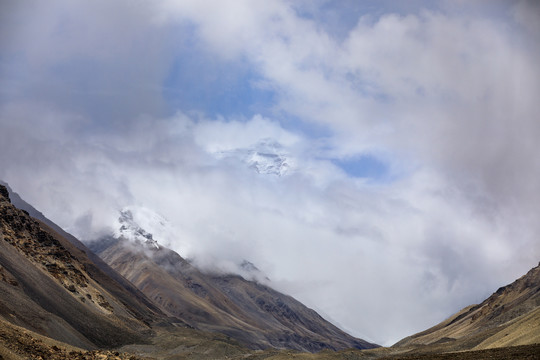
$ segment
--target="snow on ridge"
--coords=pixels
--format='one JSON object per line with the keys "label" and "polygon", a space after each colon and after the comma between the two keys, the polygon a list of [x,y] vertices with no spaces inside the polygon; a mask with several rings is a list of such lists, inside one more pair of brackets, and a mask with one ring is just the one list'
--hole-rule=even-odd
{"label": "snow on ridge", "polygon": [[132,242],[145,244],[151,248],[160,249],[158,241],[167,243],[173,235],[174,231],[171,225],[165,218],[153,211],[147,208],[131,206],[122,209],[115,225],[114,237],[118,238],[122,237]]}

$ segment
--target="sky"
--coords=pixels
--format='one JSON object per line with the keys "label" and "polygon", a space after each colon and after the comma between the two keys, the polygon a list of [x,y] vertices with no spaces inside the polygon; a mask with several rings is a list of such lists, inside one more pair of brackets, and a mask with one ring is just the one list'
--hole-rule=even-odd
{"label": "sky", "polygon": [[[271,281],[272,286],[293,296],[355,336],[386,345],[434,325],[465,306],[481,301],[497,289],[521,276],[540,261],[540,158],[537,154],[540,106],[540,7],[536,1],[351,1],[162,0],[74,1],[3,0],[0,5],[0,178],[48,217],[86,242],[111,232],[122,208],[141,208],[170,222],[162,239],[153,237],[207,270],[230,270],[244,260],[252,261]],[[258,150],[273,152],[288,163],[287,171],[280,175],[255,169],[248,156]]]}

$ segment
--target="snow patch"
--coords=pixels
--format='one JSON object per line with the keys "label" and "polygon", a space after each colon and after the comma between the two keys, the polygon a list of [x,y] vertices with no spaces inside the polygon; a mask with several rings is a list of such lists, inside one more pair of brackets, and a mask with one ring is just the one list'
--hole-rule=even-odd
{"label": "snow patch", "polygon": [[246,164],[260,174],[267,174],[279,176],[284,176],[296,168],[295,163],[291,156],[280,143],[272,139],[263,139],[252,147],[248,148],[240,148],[229,150],[220,151],[213,154],[217,159],[230,158],[235,158]]}
{"label": "snow patch", "polygon": [[160,249],[158,241],[164,244],[170,244],[174,238],[176,233],[172,225],[164,217],[149,209],[142,207],[129,206],[122,209],[115,225],[114,238],[124,238],[132,242],[144,244],[151,248]]}

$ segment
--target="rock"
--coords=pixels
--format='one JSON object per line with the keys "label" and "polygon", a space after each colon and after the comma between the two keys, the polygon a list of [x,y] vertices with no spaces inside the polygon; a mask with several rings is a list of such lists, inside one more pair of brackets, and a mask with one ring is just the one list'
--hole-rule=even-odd
{"label": "rock", "polygon": [[0,185],[0,201],[7,201],[11,203],[10,196],[9,198],[9,193],[6,187],[2,185]]}

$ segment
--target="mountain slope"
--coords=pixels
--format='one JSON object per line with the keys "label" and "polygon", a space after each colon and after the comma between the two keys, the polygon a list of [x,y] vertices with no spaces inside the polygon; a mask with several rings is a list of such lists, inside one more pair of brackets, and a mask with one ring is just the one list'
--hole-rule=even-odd
{"label": "mountain slope", "polygon": [[235,275],[210,275],[201,272],[172,250],[145,246],[143,243],[134,244],[122,238],[115,241],[107,241],[108,247],[102,248],[100,254],[105,261],[134,284],[146,295],[157,303],[168,315],[178,317],[194,328],[202,330],[221,332],[234,338],[252,348],[266,348],[270,347],[287,348],[309,351],[318,351],[323,349],[370,348],[376,346],[365,341],[354,338],[326,321],[314,311],[306,307],[291,297],[282,294],[266,286],[247,280]]}
{"label": "mountain slope", "polygon": [[151,322],[162,317],[161,311],[132,284],[107,264],[98,256],[79,240],[65,231],[46,217],[39,211],[25,201],[5,183],[0,180],[0,185],[4,185],[8,191],[11,202],[16,208],[26,211],[34,220],[37,220],[41,227],[50,233],[60,241],[62,245],[79,261],[83,264],[85,269],[91,277],[133,311],[146,322]]}
{"label": "mountain slope", "polygon": [[[149,233],[132,223],[127,213],[121,225],[127,228],[117,234],[124,240],[112,239],[94,245],[111,267],[78,240],[64,231],[12,191],[0,185],[0,292],[0,319],[63,342],[86,349],[120,346],[129,343],[141,343],[152,341],[152,334],[157,328],[151,324],[161,323],[160,333],[172,332],[171,323],[181,327],[191,327],[204,331],[221,332],[253,348],[277,347],[313,351],[323,349],[366,348],[374,345],[352,337],[329,323],[294,299],[255,282],[247,281],[240,276],[204,274],[171,250],[158,246]],[[123,237],[133,229],[141,243],[134,246]],[[253,264],[246,263],[246,271],[253,271]],[[13,206],[9,196],[19,208]]]}
{"label": "mountain slope", "polygon": [[442,350],[486,349],[490,348],[540,343],[540,264],[525,275],[509,285],[500,288],[481,304],[469,306],[441,323],[427,330],[403,339],[393,347],[404,347],[427,346]]}
{"label": "mountain slope", "polygon": [[0,294],[0,318],[38,333],[86,349],[93,349],[99,347],[113,347],[135,342],[145,342],[151,331],[148,323],[165,317],[155,306],[151,308],[141,303],[128,290],[105,274],[87,257],[85,252],[76,248],[66,239],[44,224],[32,218],[26,211],[17,209],[10,201],[8,189],[0,185]]}

